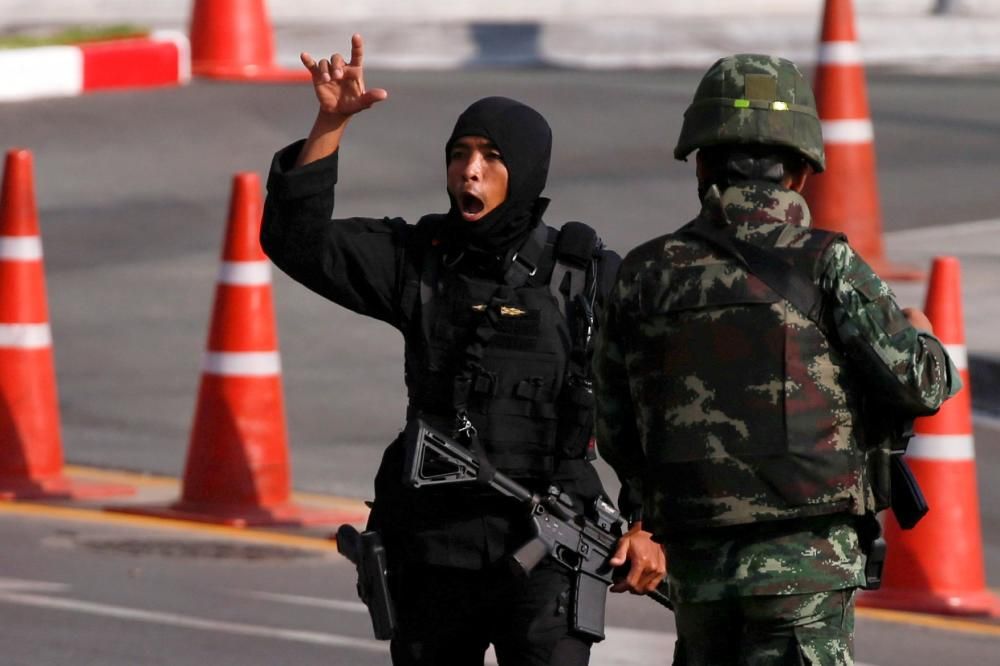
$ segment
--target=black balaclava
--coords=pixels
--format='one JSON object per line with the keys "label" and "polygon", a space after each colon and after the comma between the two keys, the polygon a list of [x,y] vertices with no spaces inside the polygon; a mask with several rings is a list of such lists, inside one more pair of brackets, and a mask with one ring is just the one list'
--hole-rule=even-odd
{"label": "black balaclava", "polygon": [[472,104],[458,117],[453,131],[446,145],[446,164],[453,142],[463,136],[479,136],[487,138],[497,146],[508,172],[508,188],[506,198],[502,204],[474,224],[461,218],[456,201],[449,191],[451,207],[447,216],[449,233],[455,241],[493,255],[503,257],[512,248],[519,247],[538,221],[548,201],[539,197],[546,183],[551,151],[551,129],[541,114],[520,102],[504,97],[486,97]]}

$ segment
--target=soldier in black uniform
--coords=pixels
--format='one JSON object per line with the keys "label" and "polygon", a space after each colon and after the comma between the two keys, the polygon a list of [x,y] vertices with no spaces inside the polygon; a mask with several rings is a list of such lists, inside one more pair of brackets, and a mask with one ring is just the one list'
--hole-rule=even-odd
{"label": "soldier in black uniform", "polygon": [[[261,240],[264,250],[282,270],[319,294],[357,312],[389,323],[404,333],[408,420],[419,416],[445,432],[458,434],[464,424],[474,427],[489,463],[536,491],[557,483],[581,509],[605,492],[588,458],[593,401],[589,380],[590,326],[619,260],[585,224],[569,222],[557,231],[540,221],[548,200],[541,197],[548,169],[552,135],[546,120],[529,106],[500,96],[479,100],[462,113],[446,146],[448,213],[424,216],[415,225],[398,218],[331,219],[340,139],[350,117],[387,97],[387,91],[363,87],[361,37],[353,36],[350,64],[338,54],[318,62],[303,53],[302,61],[311,71],[320,109],[309,138],[279,151],[272,162]],[[478,484],[414,490],[402,484],[405,441],[401,436],[388,447],[375,480],[375,500],[369,527],[380,530],[386,545],[399,624],[391,646],[394,664],[481,664],[491,642],[501,664],[588,664],[590,643],[570,630],[572,574],[545,560],[523,580],[510,573],[505,557],[531,537],[523,507]],[[612,588],[646,593],[661,581],[665,568],[662,549],[641,528],[641,517],[622,506],[631,523],[611,563],[631,562],[627,577]]]}

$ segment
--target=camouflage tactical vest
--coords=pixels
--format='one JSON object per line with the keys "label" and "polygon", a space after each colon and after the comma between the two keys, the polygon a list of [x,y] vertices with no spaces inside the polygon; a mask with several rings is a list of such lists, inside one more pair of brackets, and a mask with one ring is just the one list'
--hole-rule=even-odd
{"label": "camouflage tactical vest", "polygon": [[[645,508],[663,517],[662,523],[678,530],[751,523],[759,521],[844,512],[864,514],[863,454],[856,445],[859,412],[846,368],[846,359],[829,341],[820,328],[736,262],[705,245],[669,235],[633,285],[636,326],[626,344],[626,358],[650,464],[648,484],[663,491],[654,493],[657,506]],[[756,203],[770,200],[775,192],[736,187],[728,189],[719,201],[707,202],[703,214],[731,227],[741,239],[775,252],[815,279],[819,259],[835,236],[788,224],[779,216]],[[734,210],[745,213],[732,220]]]}

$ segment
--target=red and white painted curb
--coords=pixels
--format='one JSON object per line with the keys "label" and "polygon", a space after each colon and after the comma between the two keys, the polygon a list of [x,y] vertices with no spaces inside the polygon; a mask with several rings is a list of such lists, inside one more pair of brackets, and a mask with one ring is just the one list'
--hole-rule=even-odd
{"label": "red and white painted curb", "polygon": [[87,43],[78,45],[38,47],[0,51],[0,101],[17,101],[48,97],[75,96],[99,90],[183,85],[191,80],[190,46],[187,36],[178,31],[154,31],[147,36]]}

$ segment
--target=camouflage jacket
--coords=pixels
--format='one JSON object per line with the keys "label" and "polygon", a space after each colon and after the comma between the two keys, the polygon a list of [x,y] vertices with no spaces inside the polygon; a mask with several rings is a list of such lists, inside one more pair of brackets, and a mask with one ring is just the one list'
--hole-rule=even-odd
{"label": "camouflage jacket", "polygon": [[[798,194],[771,184],[753,183],[708,193],[698,222],[728,227],[738,239],[781,252],[810,275],[825,295],[821,329],[732,259],[701,242],[671,234],[643,244],[626,256],[611,296],[595,357],[598,447],[602,455],[631,486],[643,489],[643,525],[665,542],[691,544],[693,533],[717,546],[735,527],[767,521],[790,533],[815,534],[801,524],[803,517],[834,516],[819,520],[830,527],[821,541],[853,553],[836,569],[844,586],[852,585],[862,561],[849,517],[871,509],[866,495],[860,405],[865,394],[877,395],[893,409],[911,415],[931,413],[960,386],[957,374],[938,340],[909,326],[889,289],[843,240],[817,244],[820,235],[809,230],[809,209]],[[680,566],[674,548],[671,553],[671,572]],[[765,548],[783,540],[772,538],[760,542]],[[796,549],[789,559],[805,556]]]}

